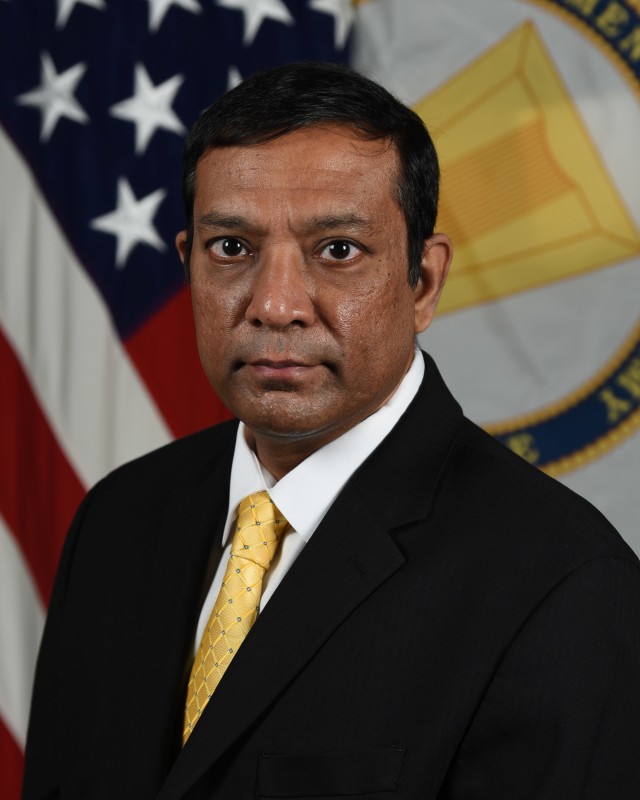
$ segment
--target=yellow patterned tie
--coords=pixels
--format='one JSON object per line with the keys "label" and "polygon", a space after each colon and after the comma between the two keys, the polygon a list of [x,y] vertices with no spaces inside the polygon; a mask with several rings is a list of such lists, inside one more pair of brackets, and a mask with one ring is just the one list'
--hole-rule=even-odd
{"label": "yellow patterned tie", "polygon": [[221,588],[200,643],[190,675],[184,717],[183,740],[184,745],[235,654],[257,618],[261,595],[263,578],[272,561],[283,533],[288,524],[271,500],[267,491],[247,496],[240,504],[230,555]]}

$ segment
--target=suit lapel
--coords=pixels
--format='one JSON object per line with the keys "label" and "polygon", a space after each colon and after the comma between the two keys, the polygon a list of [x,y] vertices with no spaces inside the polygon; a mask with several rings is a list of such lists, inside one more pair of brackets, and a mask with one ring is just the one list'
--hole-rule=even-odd
{"label": "suit lapel", "polygon": [[350,480],[307,545],[278,588],[235,657],[188,742],[179,755],[158,796],[158,800],[178,800],[249,727],[281,693],[350,613],[406,562],[392,537],[393,530],[427,518],[437,481],[461,418],[461,411],[450,396],[428,356],[427,373],[418,395],[394,430]]}
{"label": "suit lapel", "polygon": [[[131,665],[132,713],[120,730],[119,752],[129,754],[133,760],[129,768],[140,773],[140,764],[150,764],[150,785],[159,786],[166,775],[166,769],[179,750],[184,689],[199,607],[202,601],[202,582],[215,541],[219,541],[227,509],[231,450],[194,479],[192,472],[189,488],[177,490],[175,499],[169,503],[160,523],[139,538],[135,545],[145,550],[131,558],[132,564],[144,563],[144,579],[137,582],[134,614],[135,624],[127,627],[127,637],[116,657]],[[122,769],[126,768],[119,758]]]}
{"label": "suit lapel", "polygon": [[316,533],[285,577],[229,667],[186,746],[177,759],[157,800],[177,800],[219,758],[285,688],[353,609],[404,563],[403,557],[391,539],[364,505],[341,498],[334,505]]}
{"label": "suit lapel", "polygon": [[463,417],[461,409],[445,385],[431,357],[424,353],[425,375],[419,391],[400,421],[353,477],[350,483],[378,513],[384,526],[390,530],[427,517],[438,488],[438,482],[459,430]]}

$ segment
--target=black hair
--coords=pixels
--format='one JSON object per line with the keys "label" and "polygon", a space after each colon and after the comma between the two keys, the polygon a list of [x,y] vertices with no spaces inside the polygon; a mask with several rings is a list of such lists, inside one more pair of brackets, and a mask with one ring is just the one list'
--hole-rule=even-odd
{"label": "black hair", "polygon": [[439,173],[436,151],[426,128],[420,117],[378,84],[348,68],[332,64],[307,62],[290,64],[256,74],[222,96],[201,115],[188,133],[183,156],[182,186],[187,226],[185,269],[188,278],[193,236],[193,214],[197,162],[203,154],[213,148],[261,144],[303,127],[331,123],[350,125],[364,138],[369,140],[388,139],[397,150],[400,166],[396,199],[405,218],[408,240],[408,278],[412,286],[418,282],[424,240],[433,234],[437,214]]}

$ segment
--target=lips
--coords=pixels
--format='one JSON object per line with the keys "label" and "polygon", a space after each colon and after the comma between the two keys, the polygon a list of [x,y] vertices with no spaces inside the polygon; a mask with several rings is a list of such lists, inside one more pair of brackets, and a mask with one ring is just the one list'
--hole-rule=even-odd
{"label": "lips", "polygon": [[248,362],[250,366],[259,367],[264,367],[276,369],[283,369],[293,367],[308,367],[313,366],[302,361],[298,361],[294,359],[277,359],[263,358]]}
{"label": "lips", "polygon": [[302,377],[318,365],[293,359],[260,358],[251,361],[245,362],[245,366],[263,379],[271,380],[275,379],[280,380],[293,380]]}

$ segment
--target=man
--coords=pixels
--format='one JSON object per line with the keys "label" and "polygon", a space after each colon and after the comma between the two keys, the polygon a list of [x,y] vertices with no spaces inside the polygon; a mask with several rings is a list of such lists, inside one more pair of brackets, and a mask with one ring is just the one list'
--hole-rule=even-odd
{"label": "man", "polygon": [[438,798],[450,800],[637,798],[640,788],[637,746],[640,727],[640,576],[636,557],[591,506],[510,453],[464,418],[429,357],[414,350],[415,338],[432,320],[452,254],[448,238],[434,232],[438,174],[434,148],[420,120],[379,86],[338,67],[308,64],[284,67],[248,80],[213,105],[192,129],[185,149],[184,186],[187,227],[176,239],[191,286],[201,362],[215,390],[239,419],[172,444],[116,471],[90,493],[77,514],[64,551],[40,656],[28,744],[24,798],[112,798]]}

